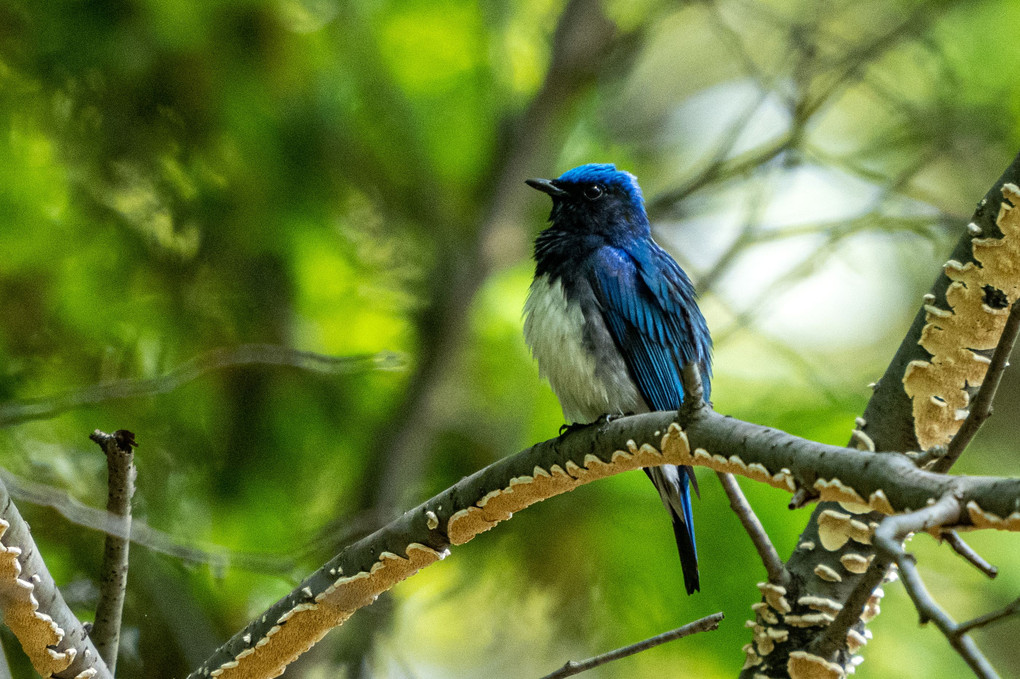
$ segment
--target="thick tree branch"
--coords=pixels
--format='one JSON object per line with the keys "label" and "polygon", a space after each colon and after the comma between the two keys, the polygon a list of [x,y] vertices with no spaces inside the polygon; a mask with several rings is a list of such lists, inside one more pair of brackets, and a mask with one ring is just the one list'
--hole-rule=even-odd
{"label": "thick tree branch", "polygon": [[668,642],[698,633],[717,629],[724,616],[723,612],[719,612],[634,644],[623,647],[579,662],[569,661],[558,670],[541,678],[544,679],[562,679],[566,677],[573,676],[616,660],[624,658],[663,644]]}
{"label": "thick tree branch", "polygon": [[[1015,263],[1020,246],[1020,223],[1012,204],[1017,204],[1020,163],[1019,154],[979,203],[971,221],[930,290],[883,377],[878,382],[863,416],[865,424],[859,428],[878,451],[915,451],[948,445],[962,424],[958,414],[967,407],[969,386],[981,383],[986,376],[987,360],[974,351],[992,350],[1000,343],[1008,313],[1004,309],[1020,295]],[[742,676],[787,677],[795,660],[825,672],[846,673],[853,657],[866,641],[863,626],[877,611],[878,587],[885,575],[871,544],[868,527],[882,520],[874,505],[842,505],[823,502],[816,508],[786,566],[794,578],[790,591],[783,593],[791,603],[790,615],[805,627],[787,626],[790,635],[763,654],[750,655]],[[981,521],[968,505],[966,518]],[[912,500],[908,508],[915,510],[926,505]],[[833,528],[842,528],[846,537],[833,536]],[[938,457],[934,451],[923,458],[929,461]],[[926,499],[940,498],[946,493],[938,492]]]}
{"label": "thick tree branch", "polygon": [[[106,534],[98,600],[95,619],[90,635],[100,655],[106,663],[110,673],[115,675],[122,621],[123,604],[126,592],[129,563],[129,540],[117,535]],[[125,430],[118,430],[113,435],[97,430],[90,437],[105,453],[108,464],[108,492],[107,511],[122,522],[124,533],[130,534],[131,516],[131,503],[135,488],[136,468],[133,461],[134,434]]]}
{"label": "thick tree branch", "polygon": [[62,679],[91,676],[95,679],[108,679],[112,676],[80,622],[65,603],[34,542],[28,526],[13,503],[5,487],[0,483],[0,598],[0,617],[18,638],[37,672],[44,677],[52,676]]}
{"label": "thick tree branch", "polygon": [[[807,441],[777,430],[721,416],[697,398],[700,385],[694,382],[679,416],[683,429],[676,423],[678,412],[658,412],[622,418],[597,427],[589,427],[534,446],[475,473],[343,551],[231,639],[192,675],[193,679],[223,668],[222,678],[273,676],[317,639],[398,582],[445,556],[450,546],[462,544],[532,504],[601,478],[632,469],[663,464],[696,465],[742,475],[790,491],[802,486],[811,487],[823,500],[859,503],[889,513],[909,511],[951,493],[968,511],[959,518],[960,525],[1020,531],[1020,514],[1010,514],[1020,497],[1020,480],[985,477],[951,477],[918,469],[907,456],[858,451]],[[820,540],[870,539],[871,529],[848,518],[826,528]]]}
{"label": "thick tree branch", "polygon": [[[903,379],[909,365],[916,361],[927,361],[932,357],[919,343],[924,328],[928,321],[929,307],[948,308],[947,293],[953,281],[943,269],[938,272],[934,284],[925,297],[925,303],[918,311],[911,326],[877,386],[862,417],[867,421],[866,432],[876,444],[877,450],[909,451],[922,449],[918,442],[911,400],[904,388]],[[1018,155],[981,200],[971,220],[977,227],[980,235],[990,239],[1002,235],[997,222],[1004,199],[1002,187],[1007,184],[1020,182],[1020,155]],[[968,229],[961,229],[961,235],[948,259],[966,265],[974,262],[974,234]]]}

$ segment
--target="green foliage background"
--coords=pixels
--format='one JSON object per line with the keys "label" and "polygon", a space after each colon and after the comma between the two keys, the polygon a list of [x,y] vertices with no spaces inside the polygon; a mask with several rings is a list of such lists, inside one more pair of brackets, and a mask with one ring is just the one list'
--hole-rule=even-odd
{"label": "green foliage background", "polygon": [[[179,677],[346,542],[492,461],[556,433],[563,416],[521,341],[521,309],[531,274],[530,247],[549,206],[522,183],[528,176],[553,176],[581,162],[612,161],[640,176],[659,239],[698,280],[717,345],[713,398],[720,411],[830,443],[844,443],[867,397],[973,206],[1020,146],[1017,26],[1020,6],[1010,0],[967,2],[723,0],[716,2],[527,2],[276,0],[0,0],[0,403],[16,404],[109,380],[155,378],[205,351],[247,343],[271,343],[337,356],[399,352],[386,368],[337,376],[258,366],[218,370],[167,394],[104,402],[43,419],[6,423],[0,434],[0,464],[18,479],[44,485],[40,496],[18,500],[54,576],[83,620],[93,609],[103,535],[82,527],[68,497],[99,508],[105,496],[105,460],[86,437],[94,429],[132,429],[140,442],[136,518],[164,534],[133,547],[120,676]],[[669,528],[652,487],[636,472],[534,507],[402,585],[331,634],[286,674],[298,677],[530,677],[722,609],[724,627],[612,665],[592,677],[735,676],[762,569],[710,474],[696,508],[703,592],[685,597]],[[866,677],[965,676],[966,670],[934,629],[921,629],[899,585],[893,584],[858,675]],[[924,535],[913,541],[930,586],[958,619],[977,615],[1011,599],[1020,585],[1012,536],[974,535],[973,543],[1005,572],[990,584]],[[967,472],[1013,474],[1017,385],[1010,381],[993,424],[960,466]],[[808,511],[788,512],[783,493],[743,484],[782,555],[792,550]],[[1020,669],[1014,622],[977,635],[1005,677]],[[7,630],[1,638],[15,677],[33,676]],[[168,554],[176,544],[216,554]]]}

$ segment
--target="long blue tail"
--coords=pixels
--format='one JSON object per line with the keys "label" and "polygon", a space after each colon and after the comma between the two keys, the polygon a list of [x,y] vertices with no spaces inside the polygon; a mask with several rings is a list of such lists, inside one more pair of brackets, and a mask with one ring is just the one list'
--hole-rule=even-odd
{"label": "long blue tail", "polygon": [[658,491],[665,506],[670,513],[687,593],[691,594],[695,591],[700,591],[700,586],[694,530],[691,496],[691,482],[694,478],[693,469],[687,466],[663,465],[658,467],[646,468],[646,472]]}

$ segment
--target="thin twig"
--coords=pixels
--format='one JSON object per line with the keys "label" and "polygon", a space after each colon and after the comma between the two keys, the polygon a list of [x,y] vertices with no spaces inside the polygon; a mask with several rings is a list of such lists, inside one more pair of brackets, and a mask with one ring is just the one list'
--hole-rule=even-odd
{"label": "thin twig", "polygon": [[974,629],[985,626],[1011,616],[1016,615],[1020,610],[1020,597],[1003,608],[965,622],[958,624],[955,633],[957,637],[968,633]]}
{"label": "thin twig", "polygon": [[787,507],[791,510],[796,510],[804,507],[810,502],[814,501],[818,496],[817,492],[805,486],[799,486],[791,497]]}
{"label": "thin twig", "polygon": [[888,517],[881,522],[875,532],[874,541],[875,548],[888,559],[897,564],[904,587],[917,609],[921,623],[933,622],[947,638],[950,644],[959,654],[977,676],[983,679],[993,679],[999,676],[975,643],[935,601],[926,588],[918,572],[914,556],[903,549],[902,542],[910,532],[917,532],[938,526],[954,524],[959,518],[962,510],[959,498],[948,492],[935,503],[923,509],[905,514]]}
{"label": "thin twig", "polygon": [[[845,54],[821,75],[829,76],[829,82],[821,87],[821,91],[810,100],[805,100],[801,114],[809,117],[817,113],[823,105],[834,99],[837,90],[850,86],[860,79],[855,75],[860,73],[868,62],[875,63],[886,53],[898,45],[903,38],[918,35],[929,26],[935,13],[927,6],[917,9],[890,30],[877,36],[869,42]],[[834,71],[835,77],[830,76]]]}
{"label": "thin twig", "polygon": [[287,576],[293,573],[297,558],[312,547],[287,550],[288,556],[237,551],[218,545],[199,546],[193,535],[183,538],[159,530],[136,518],[128,526],[118,517],[105,510],[86,505],[65,491],[45,484],[19,477],[0,467],[0,479],[14,500],[51,508],[73,524],[129,540],[133,543],[153,551],[177,558],[191,564],[206,564],[215,572],[221,572],[228,568],[237,568],[254,572]]}
{"label": "thin twig", "polygon": [[1020,330],[1020,303],[1014,302],[1008,316],[998,343],[993,354],[984,379],[972,404],[968,416],[947,447],[946,454],[933,465],[933,471],[945,473],[957,460],[992,412],[994,399]]}
{"label": "thin twig", "polygon": [[998,575],[998,569],[983,558],[971,547],[963,540],[955,530],[947,530],[942,533],[942,537],[950,546],[954,551],[991,579]]}
{"label": "thin twig", "polygon": [[673,640],[682,638],[693,634],[717,629],[724,615],[721,611],[683,626],[637,643],[608,652],[580,662],[568,661],[563,667],[552,673],[546,675],[541,679],[561,679],[565,677],[573,676],[594,668],[622,658],[627,657]]}
{"label": "thin twig", "polygon": [[786,585],[789,579],[789,574],[784,567],[783,563],[763,526],[747,500],[733,475],[728,473],[716,472],[729,500],[731,507],[738,517],[759,555],[766,570],[768,581],[773,584]]}
{"label": "thin twig", "polygon": [[194,357],[162,376],[148,379],[128,379],[109,381],[51,396],[10,402],[0,405],[0,428],[32,420],[45,419],[73,409],[106,401],[168,393],[214,370],[247,365],[264,365],[287,366],[325,374],[343,374],[376,369],[398,369],[404,366],[403,358],[392,352],[382,352],[375,354],[335,357],[268,344],[246,344],[235,347],[215,349]]}
{"label": "thin twig", "polygon": [[765,142],[756,148],[719,162],[711,162],[684,184],[672,190],[664,192],[648,202],[648,212],[653,215],[664,211],[673,205],[682,201],[714,181],[738,175],[763,165],[792,148],[797,140],[790,131]]}
{"label": "thin twig", "polygon": [[[105,662],[111,674],[115,675],[128,573],[129,540],[107,533],[101,571],[100,588],[95,621],[90,634],[98,652]],[[137,471],[133,461],[134,434],[125,430],[119,430],[111,435],[97,430],[89,437],[101,447],[107,458],[109,474],[107,512],[121,519],[125,533],[130,534],[131,512],[131,501],[135,488],[134,482]]]}
{"label": "thin twig", "polygon": [[914,462],[919,469],[930,469],[934,462],[944,457],[948,451],[945,445],[934,445],[926,450],[918,452],[908,452],[907,454]]}

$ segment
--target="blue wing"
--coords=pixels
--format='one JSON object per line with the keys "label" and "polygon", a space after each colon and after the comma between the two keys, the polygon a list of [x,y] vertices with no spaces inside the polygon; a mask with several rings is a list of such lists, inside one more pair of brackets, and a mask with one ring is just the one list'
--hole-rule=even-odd
{"label": "blue wing", "polygon": [[[709,393],[711,342],[706,323],[697,306],[693,284],[675,261],[652,241],[643,241],[632,251],[606,246],[592,254],[590,273],[595,293],[608,328],[646,403],[653,410],[678,409],[684,397],[681,374],[685,364],[696,363],[700,367],[707,399]],[[696,483],[692,468],[666,465],[646,471],[670,512],[688,594],[700,588],[698,575],[690,492],[690,483]]]}
{"label": "blue wing", "polygon": [[708,398],[711,355],[711,342],[707,326],[696,302],[694,287],[684,272],[669,255],[651,241],[646,241],[645,251],[636,253],[606,246],[595,252],[592,260],[593,287],[604,317],[617,346],[631,370],[640,392],[652,410],[678,409],[683,399],[681,373],[685,364],[696,363],[701,369]]}

